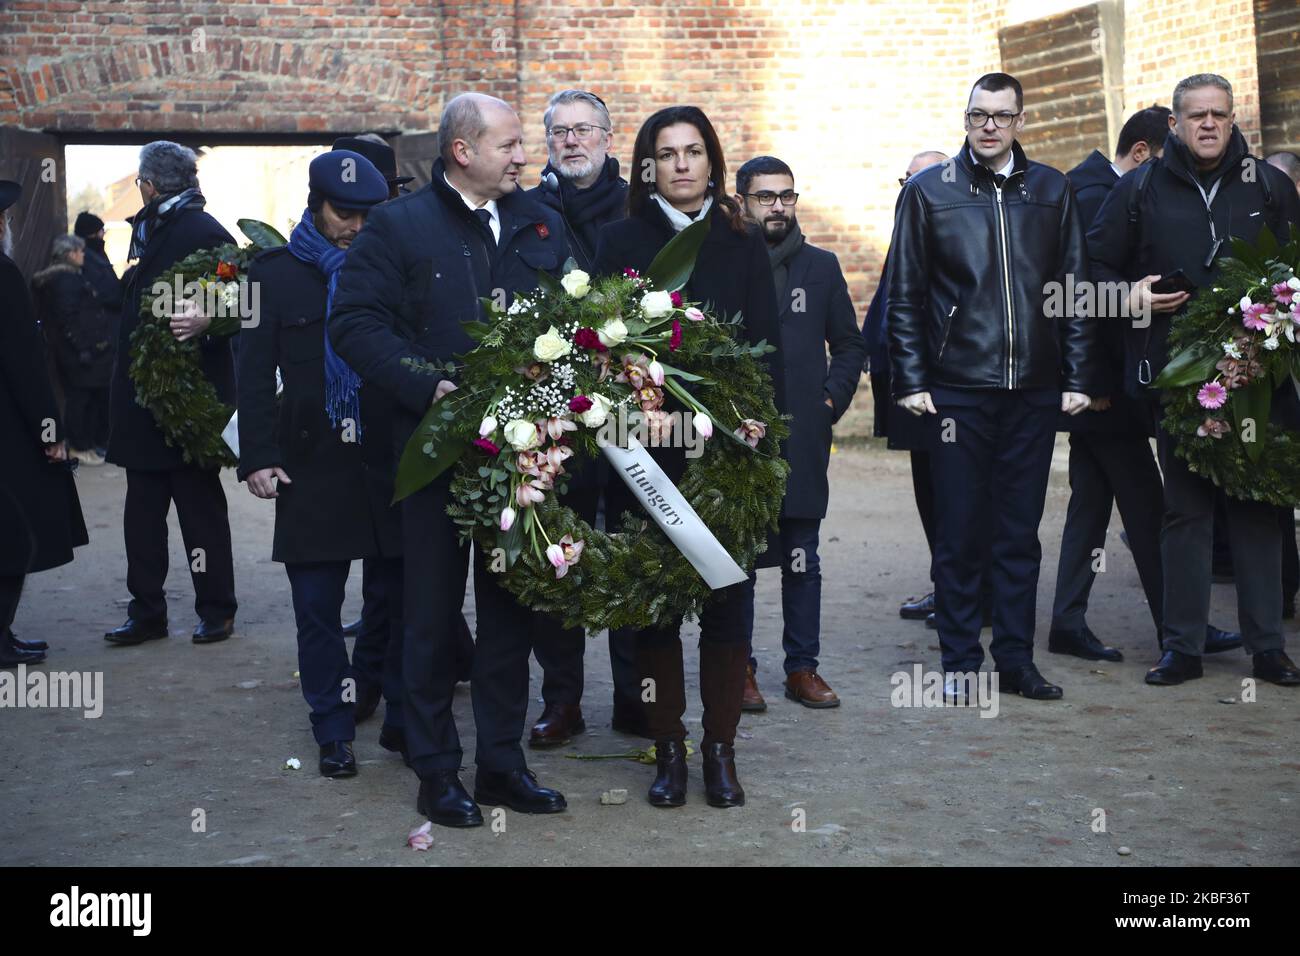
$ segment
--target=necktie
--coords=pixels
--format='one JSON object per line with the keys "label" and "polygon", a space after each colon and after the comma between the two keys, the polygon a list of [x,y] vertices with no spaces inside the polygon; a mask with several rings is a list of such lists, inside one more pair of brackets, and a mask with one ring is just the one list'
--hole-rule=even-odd
{"label": "necktie", "polygon": [[483,225],[495,244],[495,239],[491,227],[491,213],[485,208],[479,208],[474,210],[475,214]]}
{"label": "necktie", "polygon": [[1000,188],[1004,183],[1007,177],[1001,174],[995,174],[995,184]]}

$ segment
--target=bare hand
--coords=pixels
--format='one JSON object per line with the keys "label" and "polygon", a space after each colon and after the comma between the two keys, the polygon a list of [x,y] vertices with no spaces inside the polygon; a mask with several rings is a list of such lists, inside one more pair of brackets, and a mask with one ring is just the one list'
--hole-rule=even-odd
{"label": "bare hand", "polygon": [[256,496],[263,499],[273,499],[278,497],[275,480],[288,484],[293,483],[280,467],[272,467],[259,470],[250,474],[246,480],[249,491]]}
{"label": "bare hand", "polygon": [[58,443],[44,446],[44,452],[46,456],[50,461],[61,462],[68,460],[67,447],[66,442],[58,442]]}
{"label": "bare hand", "polygon": [[182,300],[170,321],[170,330],[177,340],[183,342],[203,334],[211,324],[211,318],[202,314],[200,307],[192,300]]}
{"label": "bare hand", "polygon": [[443,379],[437,384],[431,405],[436,403],[448,394],[457,389],[457,385],[449,379]]}
{"label": "bare hand", "polygon": [[897,401],[898,405],[915,415],[919,416],[926,413],[938,414],[929,391],[924,391],[901,398]]}
{"label": "bare hand", "polygon": [[1107,396],[1092,399],[1089,405],[1089,411],[1100,412],[1109,410],[1112,406],[1112,400]]}
{"label": "bare hand", "polygon": [[1182,291],[1170,293],[1153,293],[1150,288],[1152,283],[1160,279],[1161,275],[1148,275],[1133,286],[1129,298],[1130,315],[1135,316],[1145,315],[1150,312],[1161,313],[1168,313],[1176,311],[1190,298],[1190,294]]}
{"label": "bare hand", "polygon": [[1090,397],[1083,393],[1071,392],[1062,393],[1061,411],[1070,415],[1076,415],[1088,409],[1091,401]]}

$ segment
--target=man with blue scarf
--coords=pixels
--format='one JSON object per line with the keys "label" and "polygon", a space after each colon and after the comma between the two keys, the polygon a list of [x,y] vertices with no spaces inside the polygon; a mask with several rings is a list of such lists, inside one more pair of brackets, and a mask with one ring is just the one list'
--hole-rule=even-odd
{"label": "man with blue scarf", "polygon": [[[238,403],[241,458],[238,474],[255,496],[276,501],[272,559],[284,563],[290,583],[297,626],[300,679],[320,753],[320,773],[331,778],[356,775],[354,741],[358,677],[351,667],[344,642],[341,611],[350,564],[355,559],[373,560],[399,609],[402,574],[399,521],[390,503],[393,491],[388,463],[391,440],[391,406],[383,395],[364,387],[358,375],[334,352],[324,329],[342,264],[370,209],[388,198],[387,181],[368,159],[352,151],[338,150],[321,155],[310,163],[308,205],[287,246],[261,253],[249,269],[249,281],[260,284],[261,312],[240,334]],[[401,615],[394,615],[383,678],[386,713],[379,741],[387,750],[406,753],[401,691]],[[277,408],[277,366],[284,384]]]}

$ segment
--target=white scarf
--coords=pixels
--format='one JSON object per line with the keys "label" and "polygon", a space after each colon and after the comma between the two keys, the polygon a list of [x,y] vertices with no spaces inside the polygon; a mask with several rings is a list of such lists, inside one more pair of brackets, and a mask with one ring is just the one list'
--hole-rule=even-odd
{"label": "white scarf", "polygon": [[713,203],[712,196],[706,195],[702,208],[694,219],[674,207],[663,198],[657,191],[651,194],[667,217],[675,232],[680,232],[694,222],[704,219],[708,213]]}

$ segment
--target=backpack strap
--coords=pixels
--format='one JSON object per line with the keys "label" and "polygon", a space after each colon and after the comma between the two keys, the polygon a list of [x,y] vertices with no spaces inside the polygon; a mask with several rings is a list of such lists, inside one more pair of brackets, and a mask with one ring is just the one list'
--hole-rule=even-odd
{"label": "backpack strap", "polygon": [[1154,161],[1148,160],[1139,170],[1139,174],[1134,187],[1130,192],[1127,209],[1128,213],[1128,221],[1131,226],[1136,226],[1140,219],[1140,206],[1143,199]]}

